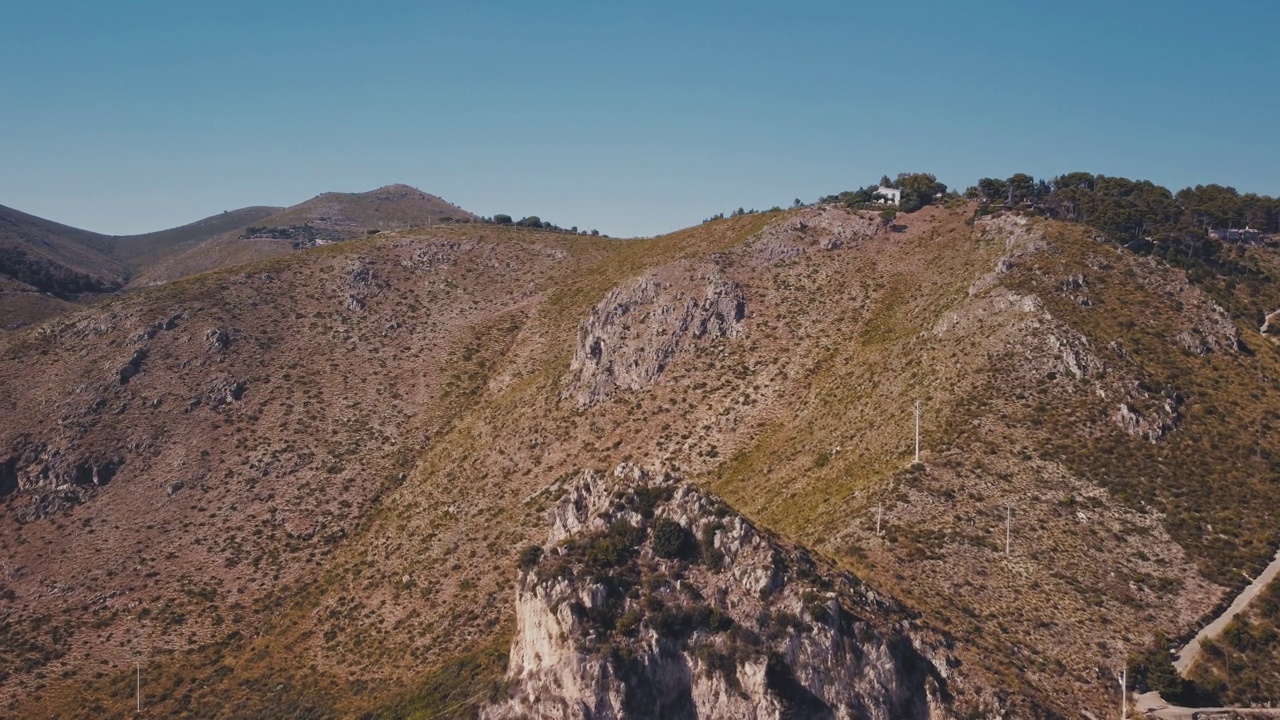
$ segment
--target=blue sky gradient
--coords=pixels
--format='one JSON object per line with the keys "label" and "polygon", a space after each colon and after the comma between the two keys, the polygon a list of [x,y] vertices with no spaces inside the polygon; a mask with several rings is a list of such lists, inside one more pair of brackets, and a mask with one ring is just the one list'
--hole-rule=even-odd
{"label": "blue sky gradient", "polygon": [[807,201],[903,171],[928,171],[961,190],[979,178],[1023,171],[1043,177],[1076,170],[1147,179],[1172,187],[1214,182],[1280,195],[1280,42],[1280,3],[1155,1],[1062,3],[668,2],[258,2],[0,0],[0,204],[90,230],[121,234],[161,229],[248,204],[291,205],[328,190],[359,192],[394,182],[408,183],[484,215],[529,215],[617,235],[652,235],[691,225],[714,213]]}

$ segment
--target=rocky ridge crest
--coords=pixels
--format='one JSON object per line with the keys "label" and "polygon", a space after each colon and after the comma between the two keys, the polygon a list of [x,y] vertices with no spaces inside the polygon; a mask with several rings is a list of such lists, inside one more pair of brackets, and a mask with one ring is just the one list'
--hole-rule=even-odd
{"label": "rocky ridge crest", "polygon": [[516,596],[517,634],[512,647],[507,680],[510,696],[480,713],[489,720],[525,717],[560,718],[952,718],[954,663],[945,637],[918,624],[902,607],[804,549],[784,547],[712,496],[665,473],[651,482],[649,472],[625,463],[610,476],[591,471],[549,492],[559,495],[547,544],[525,550]]}

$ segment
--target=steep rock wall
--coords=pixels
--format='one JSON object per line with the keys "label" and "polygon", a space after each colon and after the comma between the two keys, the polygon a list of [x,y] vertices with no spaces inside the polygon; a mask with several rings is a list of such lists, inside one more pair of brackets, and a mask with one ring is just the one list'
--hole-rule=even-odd
{"label": "steep rock wall", "polygon": [[480,716],[492,720],[529,717],[552,718],[952,718],[952,664],[945,637],[919,627],[900,606],[801,549],[783,547],[715,498],[670,477],[650,483],[646,472],[625,464],[611,477],[589,471],[561,492],[546,546],[526,549],[516,597],[518,631],[510,654],[507,699],[485,709]]}

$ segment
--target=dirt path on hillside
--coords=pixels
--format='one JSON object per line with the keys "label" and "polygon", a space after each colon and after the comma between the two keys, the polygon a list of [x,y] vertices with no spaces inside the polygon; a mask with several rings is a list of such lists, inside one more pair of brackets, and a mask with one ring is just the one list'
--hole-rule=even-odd
{"label": "dirt path on hillside", "polygon": [[1273,580],[1280,575],[1280,551],[1277,551],[1275,558],[1257,577],[1252,583],[1241,592],[1227,609],[1210,623],[1200,630],[1198,634],[1180,650],[1173,664],[1180,675],[1185,676],[1200,654],[1202,640],[1206,638],[1216,638],[1236,614],[1244,610],[1253,599]]}
{"label": "dirt path on hillside", "polygon": [[1151,692],[1135,696],[1134,701],[1133,716],[1151,718],[1159,720],[1199,720],[1203,718],[1218,717],[1229,714],[1236,717],[1249,718],[1280,718],[1280,709],[1262,708],[1189,708],[1170,705],[1162,699],[1158,693]]}

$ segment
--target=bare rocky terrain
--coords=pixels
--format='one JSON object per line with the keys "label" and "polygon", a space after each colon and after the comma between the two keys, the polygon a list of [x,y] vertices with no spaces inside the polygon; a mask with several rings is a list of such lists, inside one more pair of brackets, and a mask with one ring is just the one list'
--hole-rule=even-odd
{"label": "bare rocky terrain", "polygon": [[[1254,318],[1235,318],[1180,270],[1125,250],[1081,227],[1005,214],[974,220],[972,207],[928,207],[885,226],[874,215],[824,206],[723,219],[652,240],[620,241],[477,224],[387,228],[375,236],[304,249],[148,288],[0,336],[0,710],[18,716],[101,717],[133,708],[133,657],[142,657],[143,705],[163,716],[420,717],[512,714],[551,691],[527,684],[537,676],[572,679],[593,698],[629,692],[611,652],[631,651],[648,673],[681,678],[696,708],[773,707],[840,713],[860,701],[814,685],[829,671],[866,681],[867,716],[1101,717],[1115,704],[1114,673],[1158,634],[1187,638],[1276,554],[1280,354]],[[625,494],[669,476],[680,479],[654,509],[650,534],[625,536],[610,570],[637,578],[614,620],[636,609],[634,633],[612,642],[546,603],[592,596],[583,538],[646,519]],[[735,626],[767,639],[730,663],[725,637],[700,624],[664,653],[650,602],[719,608]],[[656,518],[675,520],[699,546],[724,505],[709,542],[729,564],[715,573],[703,558],[658,556]],[[621,485],[618,509],[574,483],[613,475],[618,466],[645,468],[649,479]],[[803,556],[813,565],[762,596],[751,579],[776,562],[793,568]],[[552,647],[529,654],[534,616],[569,624]],[[787,625],[772,639],[759,611],[788,612],[811,631]],[[921,463],[912,463],[912,404],[923,407]],[[838,658],[911,646],[872,666]],[[572,570],[559,585],[548,574],[558,553]],[[1259,267],[1276,268],[1273,248],[1256,247]],[[836,604],[818,618],[815,592]]]}

